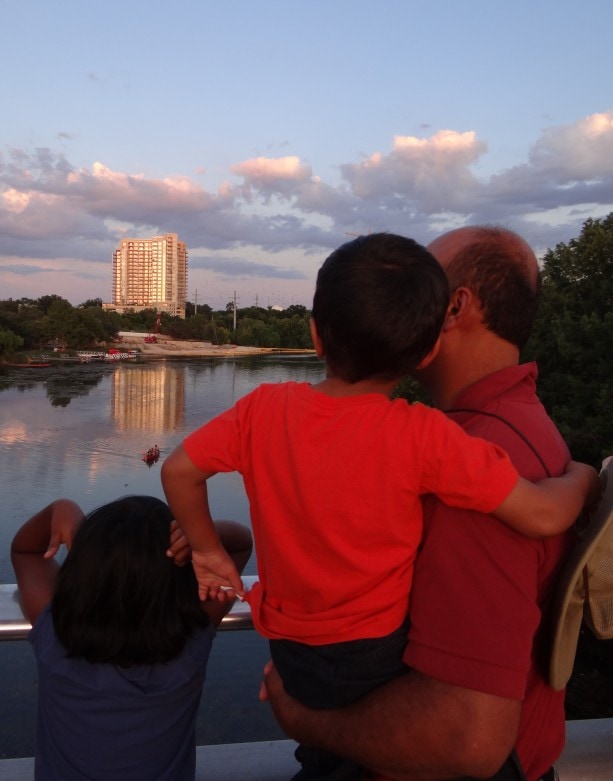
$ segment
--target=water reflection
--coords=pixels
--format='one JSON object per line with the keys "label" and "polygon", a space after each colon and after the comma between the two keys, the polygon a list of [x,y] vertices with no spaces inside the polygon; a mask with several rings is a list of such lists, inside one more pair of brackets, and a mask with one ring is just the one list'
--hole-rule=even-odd
{"label": "water reflection", "polygon": [[[131,365],[77,365],[43,370],[23,376],[17,372],[0,376],[0,488],[3,498],[3,522],[0,526],[0,580],[13,579],[8,556],[9,541],[20,522],[57,496],[75,497],[87,511],[125,493],[144,493],[162,497],[159,469],[165,456],[191,431],[220,412],[261,383],[294,380],[318,381],[323,371],[321,363],[309,357],[274,358],[260,357],[240,359],[211,359],[153,362]],[[210,500],[216,516],[248,522],[248,507],[240,476],[232,474],[218,476],[211,483]],[[143,468],[142,454],[155,444],[160,448],[160,463],[152,463],[150,469]]]}
{"label": "water reflection", "polygon": [[113,376],[111,387],[111,409],[117,431],[133,430],[163,432],[172,431],[182,427],[184,419],[185,403],[185,368],[166,364],[157,366],[154,371],[145,366],[119,366]]}

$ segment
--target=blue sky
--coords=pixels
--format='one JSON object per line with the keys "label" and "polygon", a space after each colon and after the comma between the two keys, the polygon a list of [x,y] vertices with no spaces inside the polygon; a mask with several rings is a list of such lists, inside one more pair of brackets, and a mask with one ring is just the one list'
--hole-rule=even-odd
{"label": "blue sky", "polygon": [[0,71],[0,298],[34,297],[55,292],[76,304],[93,297],[110,300],[112,252],[122,237],[176,232],[189,248],[189,298],[221,309],[236,294],[239,306],[301,303],[310,306],[316,270],[330,251],[355,233],[383,230],[398,232],[426,243],[449,227],[482,222],[506,225],[524,235],[539,254],[578,235],[584,220],[613,212],[613,4],[607,0],[517,0],[513,4],[490,0],[217,0],[105,0],[0,0],[4,66]]}

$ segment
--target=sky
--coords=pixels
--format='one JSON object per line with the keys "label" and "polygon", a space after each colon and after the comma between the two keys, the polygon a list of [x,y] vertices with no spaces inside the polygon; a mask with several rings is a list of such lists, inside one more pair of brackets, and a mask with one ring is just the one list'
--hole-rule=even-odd
{"label": "sky", "polygon": [[613,212],[613,4],[608,0],[351,0],[51,0],[0,0],[3,64],[0,73],[0,299],[58,294],[76,305],[91,298],[111,299],[112,254],[121,238],[177,233],[189,252],[188,300],[220,309],[236,297],[238,307],[302,304],[310,308],[317,269],[332,250],[356,235],[383,230],[404,234],[426,244],[443,231],[466,224],[499,224],[521,233],[539,255],[579,235],[584,220]]}

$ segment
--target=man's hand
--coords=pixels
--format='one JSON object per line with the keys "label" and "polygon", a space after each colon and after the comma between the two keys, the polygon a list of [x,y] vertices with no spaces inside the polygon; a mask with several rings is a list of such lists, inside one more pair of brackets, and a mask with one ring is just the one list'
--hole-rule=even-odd
{"label": "man's hand", "polygon": [[268,661],[264,669],[264,676],[260,686],[259,697],[260,702],[270,702],[274,715],[287,735],[299,741],[304,742],[303,738],[296,734],[296,729],[308,730],[308,718],[317,713],[303,706],[286,692],[281,678],[272,661]]}

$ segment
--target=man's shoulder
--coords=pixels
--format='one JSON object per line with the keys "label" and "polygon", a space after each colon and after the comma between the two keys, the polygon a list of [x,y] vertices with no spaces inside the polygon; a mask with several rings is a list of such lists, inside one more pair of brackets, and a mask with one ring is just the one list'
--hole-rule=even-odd
{"label": "man's shoulder", "polygon": [[534,380],[536,376],[536,367],[530,364],[511,368],[505,372],[499,372],[476,385],[458,401],[458,405],[448,412],[449,416],[473,436],[479,436],[500,446],[506,450],[520,472],[530,479],[539,479],[548,475],[556,475],[563,471],[570,457],[568,449],[559,431],[537,396]]}

